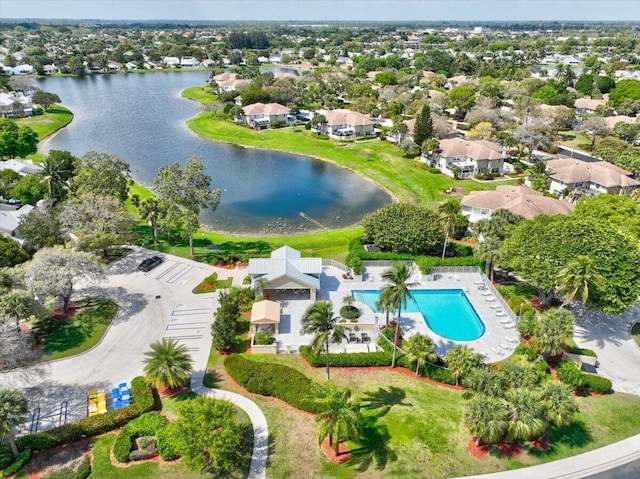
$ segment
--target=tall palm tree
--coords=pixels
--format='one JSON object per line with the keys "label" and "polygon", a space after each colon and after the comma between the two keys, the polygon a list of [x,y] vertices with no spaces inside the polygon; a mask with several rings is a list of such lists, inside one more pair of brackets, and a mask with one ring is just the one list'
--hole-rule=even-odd
{"label": "tall palm tree", "polygon": [[489,277],[493,283],[494,277],[495,262],[499,257],[499,251],[503,242],[495,236],[488,236],[478,245],[477,252],[479,257],[485,260],[485,270]]}
{"label": "tall palm tree", "polygon": [[151,223],[153,238],[154,242],[157,241],[158,227],[157,223],[164,211],[162,204],[156,197],[149,197],[140,201],[139,206],[137,207],[140,218]]}
{"label": "tall palm tree", "polygon": [[483,442],[490,444],[496,443],[506,434],[508,426],[508,414],[505,405],[497,398],[485,395],[477,395],[470,400],[465,406],[464,411],[464,421],[471,434],[476,438],[476,445],[480,446]]}
{"label": "tall palm tree", "polygon": [[526,440],[537,437],[542,435],[546,427],[545,418],[545,406],[538,391],[521,388],[517,389],[510,389],[505,393],[504,402],[507,408],[509,420],[507,430],[509,440],[516,440],[521,439]]}
{"label": "tall palm tree", "polygon": [[442,253],[442,259],[444,259],[446,252],[447,245],[452,228],[454,225],[454,220],[457,215],[461,212],[461,203],[454,199],[450,199],[443,204],[438,207],[439,211],[442,215],[445,220],[445,236],[443,248]]}
{"label": "tall palm tree", "polygon": [[385,325],[388,327],[389,325],[389,314],[395,314],[396,310],[393,300],[392,295],[392,291],[387,288],[381,292],[379,297],[375,304],[376,310],[385,313],[386,317]]}
{"label": "tall palm tree", "polygon": [[418,374],[421,367],[428,362],[433,362],[437,359],[437,355],[434,350],[435,344],[431,338],[427,336],[419,334],[415,334],[408,339],[405,346],[406,356],[410,363],[416,363],[416,374]]}
{"label": "tall palm tree", "polygon": [[338,343],[347,338],[345,332],[347,328],[338,323],[339,317],[334,316],[331,302],[325,301],[317,301],[306,310],[301,321],[302,325],[301,334],[313,334],[315,335],[312,341],[312,347],[315,354],[319,354],[323,346],[325,350],[327,379],[330,380],[329,349],[329,342]]}
{"label": "tall palm tree", "polygon": [[15,439],[13,431],[13,427],[22,423],[24,417],[28,412],[28,402],[19,390],[0,389],[0,434],[5,435],[8,439],[10,446],[15,457],[19,456],[19,452],[15,443]]}
{"label": "tall palm tree", "polygon": [[446,355],[444,359],[447,366],[451,371],[456,379],[456,385],[458,385],[460,378],[470,373],[481,365],[481,356],[473,352],[473,350],[466,345],[455,345]]}
{"label": "tall palm tree", "polygon": [[572,333],[575,322],[575,317],[570,311],[562,308],[547,311],[540,317],[533,335],[533,342],[543,354],[556,355],[562,353],[569,337]]}
{"label": "tall palm tree", "polygon": [[562,306],[563,307],[570,303],[575,297],[579,296],[581,301],[586,304],[589,298],[589,293],[595,289],[603,289],[605,286],[605,278],[596,270],[594,260],[586,255],[579,255],[567,263],[558,273],[559,287],[556,293],[563,294],[567,294]]}
{"label": "tall palm tree", "polygon": [[578,411],[578,406],[573,396],[573,389],[568,385],[560,382],[550,381],[545,386],[542,392],[542,398],[547,410],[546,417],[557,426],[569,425]]}
{"label": "tall palm tree", "polygon": [[41,182],[45,184],[47,189],[47,197],[54,200],[63,200],[69,188],[69,180],[73,175],[74,169],[73,162],[74,158],[70,153],[63,151],[57,151],[55,150],[50,152],[49,156],[41,163],[42,168],[40,175],[42,178]]}
{"label": "tall palm tree", "polygon": [[144,376],[146,381],[155,388],[167,388],[170,390],[184,386],[189,379],[189,375],[192,371],[191,358],[185,345],[178,344],[176,340],[164,338],[160,341],[150,344],[151,350],[143,354],[148,357],[144,360]]}
{"label": "tall palm tree", "polygon": [[407,282],[411,274],[410,269],[405,262],[396,262],[393,267],[382,274],[382,279],[392,284],[386,288],[390,290],[389,295],[394,306],[397,311],[397,321],[396,325],[392,363],[391,367],[395,367],[396,362],[398,337],[400,328],[400,321],[402,308],[406,306],[408,300],[414,298],[408,287]]}
{"label": "tall palm tree", "polygon": [[360,431],[359,418],[360,420],[359,407],[350,401],[351,391],[347,388],[340,390],[332,383],[328,383],[325,387],[323,398],[320,404],[321,408],[315,419],[320,423],[319,434],[319,442],[321,445],[325,438],[329,437],[329,442],[333,449],[337,457],[339,454],[339,444],[341,440],[357,437]]}

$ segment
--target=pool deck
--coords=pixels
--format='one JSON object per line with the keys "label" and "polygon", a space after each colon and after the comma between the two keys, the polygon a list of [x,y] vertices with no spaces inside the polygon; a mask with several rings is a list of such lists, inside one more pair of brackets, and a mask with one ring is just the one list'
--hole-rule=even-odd
{"label": "pool deck", "polygon": [[[421,313],[403,313],[400,321],[405,337],[420,333],[430,336],[436,342],[436,352],[442,357],[456,344],[466,344],[476,352],[482,354],[486,363],[498,362],[510,356],[519,342],[519,335],[515,326],[515,317],[507,305],[497,306],[503,300],[497,297],[495,301],[487,301],[493,294],[489,281],[485,276],[478,273],[440,273],[432,275],[421,275],[415,271],[409,282],[411,289],[462,289],[483,323],[486,332],[479,338],[471,341],[453,341],[437,334],[428,328]],[[321,288],[317,296],[318,300],[330,300],[333,304],[334,314],[338,315],[344,296],[351,296],[351,290],[372,290],[384,288],[389,284],[381,279],[381,275],[388,267],[367,267],[362,280],[343,280],[343,271],[332,266],[324,266],[321,278]],[[330,352],[360,352],[375,351],[380,327],[385,324],[386,314],[373,312],[366,304],[356,301],[355,305],[362,312],[356,323],[347,322],[342,324],[351,332],[355,333],[359,341],[355,343],[345,340],[339,344],[330,344]],[[310,300],[294,297],[280,301],[282,307],[280,329],[280,334],[276,335],[278,353],[297,352],[300,345],[309,345],[313,336],[300,334],[301,319],[305,311],[311,304]],[[371,339],[369,343],[362,343],[361,336],[365,331]],[[505,309],[505,316],[499,317],[496,313],[496,309]],[[481,282],[487,285],[485,290],[479,289]]]}
{"label": "pool deck", "polygon": [[[435,342],[438,355],[443,356],[456,344],[466,345],[484,356],[484,361],[488,363],[498,362],[510,356],[519,342],[519,335],[515,326],[515,317],[509,309],[505,310],[506,316],[499,317],[496,313],[496,306],[500,299],[493,301],[487,301],[494,293],[489,289],[489,281],[485,276],[478,273],[441,273],[424,276],[414,273],[409,281],[410,289],[425,289],[429,290],[448,289],[462,289],[485,326],[485,332],[480,338],[470,341],[452,341],[433,332],[426,324],[421,313],[402,313],[400,323],[406,338],[414,334],[424,334],[430,336]],[[344,280],[340,277],[338,289],[327,291],[328,297],[334,304],[334,310],[339,310],[344,295],[350,295],[352,290],[363,290],[382,289],[389,284],[381,279],[381,275],[389,267],[367,267],[362,281]],[[385,315],[381,313],[374,313],[365,303],[357,302],[355,304],[363,314],[359,319],[359,323],[383,325],[385,321]],[[478,288],[485,284],[488,292]],[[511,326],[502,323],[508,319]]]}

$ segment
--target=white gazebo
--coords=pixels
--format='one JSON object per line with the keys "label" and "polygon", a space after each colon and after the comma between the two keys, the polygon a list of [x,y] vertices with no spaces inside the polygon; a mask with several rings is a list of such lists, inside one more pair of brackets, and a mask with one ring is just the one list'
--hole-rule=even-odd
{"label": "white gazebo", "polygon": [[275,334],[279,334],[279,328],[281,307],[279,302],[268,300],[262,300],[264,301],[255,302],[252,307],[250,324],[254,327],[254,332],[257,332],[260,325],[274,325]]}

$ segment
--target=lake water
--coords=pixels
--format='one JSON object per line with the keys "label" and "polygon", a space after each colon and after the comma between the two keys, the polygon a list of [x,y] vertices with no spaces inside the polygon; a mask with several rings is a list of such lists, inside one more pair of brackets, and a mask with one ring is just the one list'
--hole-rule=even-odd
{"label": "lake water", "polygon": [[59,77],[40,79],[36,81],[38,87],[59,95],[62,104],[74,111],[74,119],[69,126],[41,143],[41,150],[67,150],[78,156],[92,150],[111,153],[130,163],[134,180],[150,187],[160,167],[198,155],[202,157],[212,178],[212,186],[222,190],[221,204],[215,212],[205,211],[201,217],[202,223],[214,230],[241,233],[288,233],[318,229],[317,225],[303,217],[301,213],[327,227],[336,228],[357,224],[363,216],[391,201],[390,196],[371,182],[350,171],[325,162],[298,155],[248,148],[207,140],[194,135],[184,123],[203,109],[198,103],[180,98],[180,93],[185,87],[206,84],[210,73],[197,71],[136,74],[94,75],[83,78]]}

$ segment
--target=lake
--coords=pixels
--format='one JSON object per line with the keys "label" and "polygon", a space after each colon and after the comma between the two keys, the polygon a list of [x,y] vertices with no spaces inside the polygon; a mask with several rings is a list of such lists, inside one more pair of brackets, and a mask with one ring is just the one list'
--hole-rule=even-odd
{"label": "lake", "polygon": [[204,211],[200,219],[206,228],[233,233],[285,234],[319,229],[309,218],[331,229],[357,224],[364,215],[390,202],[391,198],[385,191],[356,173],[326,162],[298,155],[249,148],[206,140],[192,133],[185,122],[203,110],[201,104],[179,97],[185,87],[206,84],[210,72],[189,71],[136,74],[93,75],[82,78],[56,77],[36,80],[36,86],[59,95],[62,104],[72,110],[75,116],[69,126],[41,143],[40,148],[43,152],[53,149],[69,151],[78,156],[90,151],[109,152],[129,162],[134,180],[146,186],[151,186],[160,167],[177,161],[183,164],[188,157],[201,155],[212,178],[212,187],[222,189],[221,204],[215,212]]}

